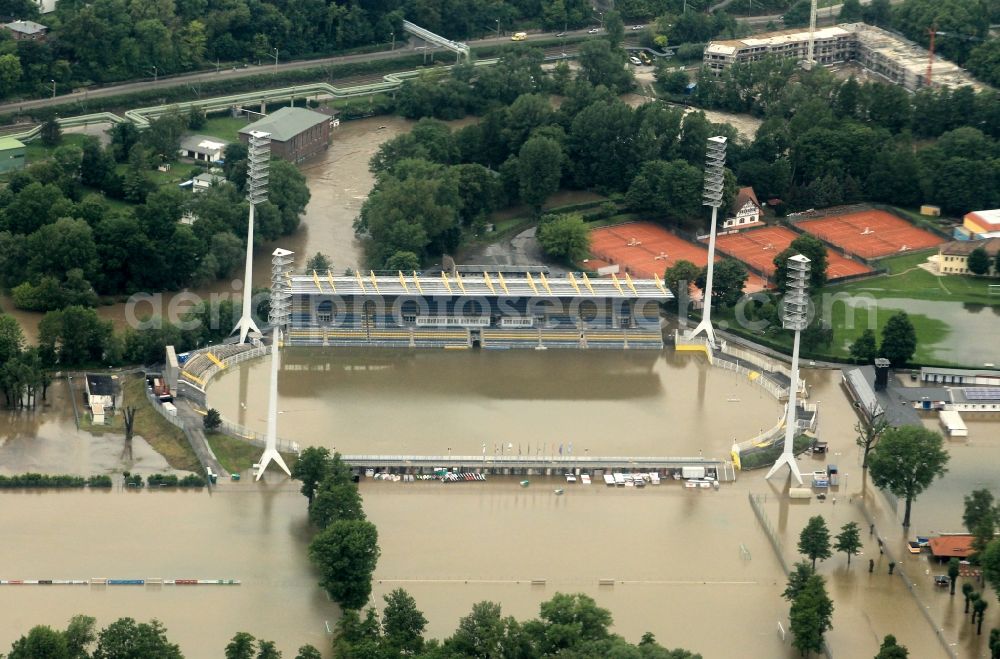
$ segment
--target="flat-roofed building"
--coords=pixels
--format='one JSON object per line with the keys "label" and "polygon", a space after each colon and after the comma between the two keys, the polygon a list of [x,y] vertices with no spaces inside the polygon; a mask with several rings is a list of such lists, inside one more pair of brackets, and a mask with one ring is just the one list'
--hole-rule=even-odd
{"label": "flat-roofed building", "polygon": [[[908,39],[880,28],[861,23],[847,23],[814,30],[814,59],[819,65],[830,66],[854,61],[888,81],[913,91],[926,85],[927,51]],[[809,31],[796,29],[773,32],[735,40],[712,41],[704,50],[703,65],[716,72],[720,72],[735,63],[758,61],[768,56],[808,60]],[[941,87],[954,87],[969,85],[978,89],[982,86],[959,67],[950,61],[937,57],[932,64],[931,85]]]}

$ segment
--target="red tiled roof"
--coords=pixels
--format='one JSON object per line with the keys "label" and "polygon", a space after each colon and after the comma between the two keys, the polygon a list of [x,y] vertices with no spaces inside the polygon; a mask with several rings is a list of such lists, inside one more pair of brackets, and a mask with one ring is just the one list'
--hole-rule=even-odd
{"label": "red tiled roof", "polygon": [[747,201],[751,201],[760,209],[760,204],[757,199],[754,191],[752,187],[744,187],[739,189],[738,193],[734,199],[731,211],[733,213],[737,213],[745,205]]}
{"label": "red tiled roof", "polygon": [[936,557],[954,557],[963,558],[967,557],[973,553],[972,545],[973,535],[949,535],[945,536],[934,537],[929,540],[929,544],[932,554]]}

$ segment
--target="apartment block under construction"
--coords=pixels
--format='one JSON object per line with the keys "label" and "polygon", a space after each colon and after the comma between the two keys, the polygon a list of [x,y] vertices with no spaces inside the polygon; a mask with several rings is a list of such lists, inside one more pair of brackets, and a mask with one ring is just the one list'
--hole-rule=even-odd
{"label": "apartment block under construction", "polygon": [[[900,36],[877,27],[861,23],[849,23],[814,30],[813,36],[813,60],[818,64],[826,66],[855,62],[871,72],[910,91],[915,91],[927,85],[928,51]],[[784,30],[735,40],[713,41],[705,48],[703,64],[714,72],[721,72],[733,63],[757,61],[769,56],[809,61],[810,32],[806,30]],[[982,86],[955,63],[936,57],[931,66],[931,85],[937,87],[954,87],[970,85],[978,89]]]}

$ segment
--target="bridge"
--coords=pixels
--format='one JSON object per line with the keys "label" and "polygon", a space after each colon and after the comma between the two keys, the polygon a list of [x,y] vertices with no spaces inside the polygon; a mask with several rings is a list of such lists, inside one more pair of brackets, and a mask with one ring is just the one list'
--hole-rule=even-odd
{"label": "bridge", "polygon": [[470,49],[467,44],[450,40],[434,33],[411,22],[403,20],[403,29],[407,32],[429,43],[443,47],[456,53],[458,60],[470,61]]}
{"label": "bridge", "polygon": [[684,467],[704,467],[708,470],[715,470],[719,480],[724,482],[736,480],[733,463],[725,460],[697,457],[616,457],[558,455],[487,455],[443,456],[411,455],[342,455],[342,460],[356,469],[373,469],[402,473],[430,473],[436,469],[446,469],[497,474],[540,474],[591,473],[597,470],[631,472],[638,472],[678,470]]}

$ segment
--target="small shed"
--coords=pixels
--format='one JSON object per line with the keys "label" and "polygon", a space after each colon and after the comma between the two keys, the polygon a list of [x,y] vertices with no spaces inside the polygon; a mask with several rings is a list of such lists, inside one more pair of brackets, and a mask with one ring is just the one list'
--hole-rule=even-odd
{"label": "small shed", "polygon": [[935,558],[941,561],[946,561],[953,557],[963,559],[969,557],[974,551],[972,546],[973,536],[969,534],[955,534],[935,537],[929,540],[929,545],[931,552]]}
{"label": "small shed", "polygon": [[203,135],[190,135],[182,138],[180,142],[179,155],[185,157],[204,162],[219,162],[223,160],[225,151],[228,143],[224,140]]}
{"label": "small shed", "polygon": [[25,145],[18,140],[12,137],[4,137],[0,139],[0,173],[23,169],[25,165]]}
{"label": "small shed", "polygon": [[85,377],[85,389],[87,405],[93,409],[95,405],[100,406],[102,413],[106,410],[114,407],[116,391],[115,384],[115,379],[110,375],[88,373]]}
{"label": "small shed", "polygon": [[95,425],[105,424],[105,418],[104,405],[100,403],[93,403],[91,407],[92,418]]}
{"label": "small shed", "polygon": [[949,437],[968,437],[968,429],[959,412],[952,410],[941,410],[939,413],[939,420],[942,427]]}
{"label": "small shed", "polygon": [[940,207],[933,205],[929,205],[925,204],[920,206],[920,214],[926,216],[940,217],[941,213]]}

